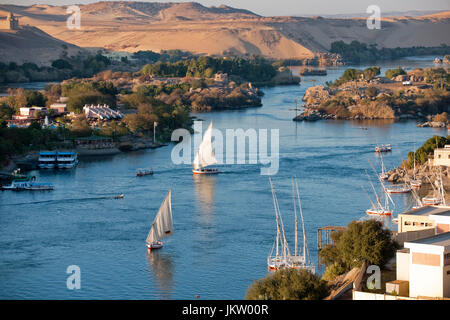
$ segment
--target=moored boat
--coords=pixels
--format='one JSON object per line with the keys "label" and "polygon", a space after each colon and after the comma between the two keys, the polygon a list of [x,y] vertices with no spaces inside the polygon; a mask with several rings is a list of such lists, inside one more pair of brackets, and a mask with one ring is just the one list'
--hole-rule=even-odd
{"label": "moored boat", "polygon": [[57,153],[56,164],[57,168],[62,169],[70,169],[75,167],[78,163],[77,153],[74,151],[58,151]]}
{"label": "moored boat", "polygon": [[306,236],[302,210],[297,181],[295,178],[296,192],[302,225],[303,237],[303,249],[301,254],[298,249],[298,230],[296,204],[294,189],[294,178],[292,182],[293,194],[295,225],[295,249],[294,254],[291,255],[285,233],[284,226],[276,195],[273,186],[271,179],[269,179],[272,191],[275,211],[277,231],[273,247],[267,259],[267,264],[269,271],[274,271],[285,268],[298,269],[303,269],[315,273],[315,267],[311,260],[308,246]]}
{"label": "moored boat", "polygon": [[38,162],[38,167],[41,169],[52,169],[56,167],[57,152],[55,151],[41,151],[39,155]]}
{"label": "moored boat", "polygon": [[392,194],[397,194],[408,193],[412,191],[411,187],[407,185],[401,185],[399,186],[392,186],[386,187],[386,189],[387,193]]}

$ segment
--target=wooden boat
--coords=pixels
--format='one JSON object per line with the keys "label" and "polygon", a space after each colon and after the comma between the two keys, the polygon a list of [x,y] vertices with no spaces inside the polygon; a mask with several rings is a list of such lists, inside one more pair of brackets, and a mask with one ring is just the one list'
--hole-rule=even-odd
{"label": "wooden boat", "polygon": [[[303,214],[299,192],[298,183],[295,176],[292,181],[293,193],[294,214],[295,220],[295,250],[293,255],[288,255],[288,267],[294,269],[304,269],[308,270],[313,273],[315,273],[315,268],[314,264],[311,259],[308,245],[306,236],[306,232],[304,223]],[[302,227],[302,234],[303,238],[302,241],[303,245],[303,249],[301,253],[299,252],[298,247],[298,226],[297,221],[296,206],[294,192],[294,181],[295,185],[297,199],[298,203]]]}
{"label": "wooden boat", "polygon": [[426,197],[422,198],[422,202],[424,206],[439,205],[446,205],[445,194],[445,189],[443,183],[442,177],[442,173],[441,168],[439,174],[437,177],[438,184],[436,188],[429,177],[427,177],[430,182],[431,186],[432,186],[434,195],[429,197]]}
{"label": "wooden boat", "polygon": [[315,267],[310,257],[306,236],[300,198],[298,190],[298,184],[296,178],[295,180],[298,204],[300,209],[300,213],[302,225],[303,237],[303,249],[302,253],[299,253],[298,248],[298,230],[296,205],[294,189],[294,178],[292,182],[293,194],[295,225],[295,250],[294,254],[291,254],[288,246],[281,214],[278,203],[271,179],[269,179],[271,187],[273,198],[276,218],[277,232],[273,247],[267,259],[267,263],[269,271],[275,271],[283,268],[300,269],[306,269],[315,274]]}
{"label": "wooden boat", "polygon": [[390,177],[389,176],[386,172],[386,170],[383,158],[381,153],[380,152],[381,160],[381,167],[382,171],[380,175],[379,173],[379,179],[382,181],[386,180]]}
{"label": "wooden boat", "polygon": [[[284,230],[284,227],[281,215],[279,211],[278,201],[273,187],[272,181],[269,177],[271,187],[274,205],[277,231],[273,246],[271,252],[268,257],[267,260],[268,269],[271,271],[275,271],[286,267],[288,263],[287,259],[289,252],[287,241]],[[275,248],[275,254],[273,253]]]}
{"label": "wooden boat", "polygon": [[421,181],[416,178],[416,164],[415,166],[416,161],[415,154],[416,154],[414,150],[414,154],[413,163],[414,161],[413,170],[413,178],[410,182],[412,188],[416,188],[417,189],[421,187],[422,183]]}
{"label": "wooden boat", "polygon": [[193,171],[192,169],[193,174],[217,174],[221,172],[217,169],[207,168],[206,167],[217,163],[212,146],[212,122],[211,122],[203,137],[203,139],[196,154],[193,164]]}
{"label": "wooden boat", "polygon": [[383,145],[379,145],[375,146],[375,152],[388,152],[392,151],[392,146],[389,144],[385,144]]}
{"label": "wooden boat", "polygon": [[395,204],[390,196],[387,191],[383,183],[381,183],[382,189],[384,196],[384,204],[382,204],[382,202],[376,191],[374,186],[369,177],[369,180],[376,198],[376,204],[374,204],[371,200],[372,206],[372,207],[366,210],[366,214],[368,215],[387,216],[392,216],[393,210],[391,210],[389,206],[389,202],[391,202],[395,207]]}
{"label": "wooden boat", "polygon": [[161,240],[173,234],[174,229],[173,226],[172,210],[171,205],[171,190],[169,190],[153,222],[150,230],[146,240],[146,243],[148,250],[159,249],[163,247],[163,243]]}
{"label": "wooden boat", "polygon": [[153,175],[153,171],[151,168],[150,170],[144,169],[138,169],[136,173],[136,175],[140,177],[143,176],[149,175]]}
{"label": "wooden boat", "polygon": [[406,185],[395,186],[391,186],[386,188],[387,193],[392,194],[398,194],[407,193],[411,192],[412,188],[409,186],[405,184]]}

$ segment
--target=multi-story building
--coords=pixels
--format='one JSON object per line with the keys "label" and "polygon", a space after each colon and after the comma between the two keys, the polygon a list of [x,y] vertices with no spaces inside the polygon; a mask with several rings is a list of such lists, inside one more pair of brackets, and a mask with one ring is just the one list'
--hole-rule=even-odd
{"label": "multi-story building", "polygon": [[404,243],[405,249],[397,251],[397,281],[408,282],[409,288],[409,297],[416,298],[420,297],[437,298],[450,298],[450,232],[446,232],[434,236],[407,242]]}
{"label": "multi-story building", "polygon": [[433,163],[434,166],[450,166],[450,145],[445,145],[445,147],[443,148],[437,148],[434,150]]}

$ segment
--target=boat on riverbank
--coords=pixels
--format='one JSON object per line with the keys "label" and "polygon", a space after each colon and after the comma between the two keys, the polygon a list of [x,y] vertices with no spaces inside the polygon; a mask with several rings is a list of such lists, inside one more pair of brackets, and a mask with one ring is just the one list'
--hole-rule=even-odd
{"label": "boat on riverbank", "polygon": [[387,180],[389,177],[389,175],[387,174],[383,158],[382,153],[380,153],[381,161],[381,167],[382,171],[379,175],[379,179],[382,181]]}
{"label": "boat on riverbank", "polygon": [[386,187],[384,185],[382,181],[381,184],[382,190],[384,197],[384,204],[382,204],[382,200],[381,199],[378,195],[372,182],[369,177],[369,181],[371,185],[373,191],[376,197],[376,204],[371,201],[372,207],[366,210],[366,214],[371,216],[375,215],[380,216],[392,216],[393,212],[394,211],[390,209],[389,202],[390,202],[395,206],[394,202],[387,191]]}
{"label": "boat on riverbank", "polygon": [[193,166],[193,171],[192,169],[193,174],[217,174],[221,172],[217,169],[213,168],[206,168],[206,167],[217,163],[212,146],[212,120],[203,137],[203,139],[201,143],[194,159]]}
{"label": "boat on riverbank", "polygon": [[57,152],[55,151],[40,151],[38,161],[38,167],[41,169],[52,169],[56,167],[57,157]]}
{"label": "boat on riverbank", "polygon": [[405,184],[403,185],[393,185],[386,188],[387,193],[392,194],[398,194],[407,193],[411,192],[412,188],[409,186]]}
{"label": "boat on riverbank", "polygon": [[118,154],[121,152],[114,142],[113,139],[104,137],[93,136],[80,138],[75,139],[74,142],[76,146],[76,150],[79,157],[107,156]]}
{"label": "boat on riverbank", "polygon": [[[291,254],[289,249],[282,218],[273,184],[271,179],[269,179],[272,193],[275,211],[276,219],[277,232],[272,249],[267,259],[267,263],[269,271],[274,271],[285,268],[298,269],[303,269],[315,273],[315,267],[310,257],[309,248],[307,242],[302,209],[298,188],[298,184],[296,178],[293,178],[292,183],[292,192],[294,208],[295,238],[295,248],[294,254]],[[303,240],[303,249],[300,254],[298,248],[298,229],[296,203],[297,198],[302,225]],[[296,194],[294,191],[294,182],[296,189]]]}
{"label": "boat on riverbank", "polygon": [[69,169],[73,168],[78,164],[78,160],[77,153],[74,151],[57,151],[56,165],[58,169]]}
{"label": "boat on riverbank", "polygon": [[173,225],[173,221],[171,203],[171,190],[169,190],[157,214],[147,237],[146,243],[148,250],[159,249],[163,247],[163,243],[161,240],[172,234],[174,230]]}

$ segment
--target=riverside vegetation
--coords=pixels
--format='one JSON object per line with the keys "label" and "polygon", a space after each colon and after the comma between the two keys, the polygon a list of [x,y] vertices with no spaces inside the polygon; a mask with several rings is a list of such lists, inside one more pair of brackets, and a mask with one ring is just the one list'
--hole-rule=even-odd
{"label": "riverside vegetation", "polygon": [[353,267],[360,267],[365,262],[383,268],[394,255],[399,246],[392,237],[391,232],[378,221],[372,220],[365,221],[353,221],[349,223],[344,231],[337,232],[332,234],[334,245],[328,244],[323,247],[319,253],[320,262],[326,266],[326,271],[321,278],[306,270],[282,269],[261,279],[255,281],[248,289],[246,293],[246,299],[251,300],[318,300],[327,297],[333,285],[333,281],[339,276],[350,271]]}
{"label": "riverside vegetation", "polygon": [[[261,106],[262,91],[248,81],[256,80],[260,83],[269,83],[274,80],[283,82],[283,75],[292,75],[289,69],[279,70],[263,59],[257,57],[243,58],[192,57],[178,51],[174,53],[152,54],[145,52],[135,53],[142,62],[157,62],[145,65],[137,72],[128,72],[108,70],[101,71],[89,78],[73,78],[54,85],[49,85],[42,91],[17,89],[9,91],[9,96],[0,98],[0,141],[9,143],[2,143],[1,163],[14,155],[42,148],[54,148],[64,141],[82,136],[97,135],[112,137],[115,141],[125,136],[149,138],[153,136],[154,123],[158,124],[156,135],[158,141],[165,142],[170,140],[171,133],[174,129],[183,128],[191,130],[192,120],[190,112],[208,111],[224,109],[233,109],[254,106]],[[67,98],[67,111],[73,115],[57,115],[51,109],[47,115],[59,129],[50,134],[48,129],[41,129],[39,123],[33,124],[32,129],[6,128],[7,121],[23,107],[45,107],[57,101],[62,96]],[[106,104],[113,108],[119,108],[125,115],[121,121],[98,121],[94,123],[85,118],[82,109],[85,104]],[[85,65],[96,71],[106,68],[112,61],[99,53],[97,56],[89,58]],[[72,65],[68,60],[62,59],[54,62],[54,68],[70,69]],[[223,77],[217,81],[212,77],[217,73]],[[36,139],[30,144],[31,136],[36,135]],[[128,63],[125,58],[122,63]]]}

